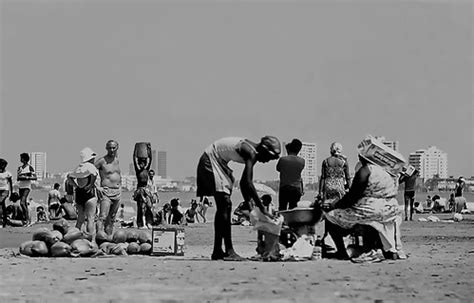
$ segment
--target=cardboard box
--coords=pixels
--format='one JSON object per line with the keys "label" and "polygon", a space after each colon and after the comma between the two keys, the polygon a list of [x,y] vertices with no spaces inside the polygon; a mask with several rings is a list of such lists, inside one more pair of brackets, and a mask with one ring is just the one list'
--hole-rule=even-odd
{"label": "cardboard box", "polygon": [[401,154],[382,143],[382,142],[371,136],[369,136],[359,144],[358,148],[361,155],[369,161],[384,168],[386,171],[395,176],[400,172],[401,172],[406,163],[405,158]]}
{"label": "cardboard box", "polygon": [[180,227],[156,227],[152,229],[152,250],[151,255],[160,256],[173,255],[180,256],[184,256],[184,249],[185,235],[184,228]]}

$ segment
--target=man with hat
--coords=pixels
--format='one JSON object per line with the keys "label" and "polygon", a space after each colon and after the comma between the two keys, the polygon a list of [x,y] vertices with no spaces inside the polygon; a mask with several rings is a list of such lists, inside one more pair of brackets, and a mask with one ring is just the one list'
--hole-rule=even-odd
{"label": "man with hat", "polygon": [[[264,136],[258,144],[247,139],[238,137],[229,137],[220,139],[216,141],[208,147],[200,158],[197,169],[197,197],[213,196],[217,207],[214,224],[215,235],[213,252],[211,256],[211,260],[220,260],[237,261],[244,260],[233,249],[231,234],[231,212],[232,204],[230,198],[235,180],[228,165],[230,161],[244,164],[244,168],[240,183],[240,187],[242,195],[245,201],[253,201],[263,214],[269,215],[261,201],[255,188],[253,182],[253,171],[254,165],[258,162],[264,163],[278,159],[281,151],[281,146],[280,142],[276,137],[270,136]],[[225,251],[221,248],[224,240]]]}
{"label": "man with hat", "polygon": [[277,164],[276,169],[280,174],[279,197],[279,211],[284,210],[296,208],[298,202],[303,194],[304,191],[302,178],[301,177],[301,173],[305,166],[305,160],[297,155],[302,147],[302,142],[298,139],[293,139],[291,142],[285,145],[288,155],[280,158]]}

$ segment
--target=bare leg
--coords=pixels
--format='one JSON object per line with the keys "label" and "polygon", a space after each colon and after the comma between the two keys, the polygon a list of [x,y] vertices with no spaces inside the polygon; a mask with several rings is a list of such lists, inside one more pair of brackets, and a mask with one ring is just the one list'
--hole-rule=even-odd
{"label": "bare leg", "polygon": [[108,235],[112,235],[113,233],[113,229],[116,216],[118,210],[120,205],[120,200],[112,200],[110,204],[109,211],[105,221],[105,230]]}
{"label": "bare leg", "polygon": [[105,221],[110,209],[111,200],[106,197],[102,197],[99,203],[99,217],[97,221],[97,232],[102,231],[106,232],[105,231]]}
{"label": "bare leg", "polygon": [[405,215],[405,221],[409,220],[408,219],[408,209],[410,201],[410,200],[409,196],[405,193],[404,197],[405,211],[404,209]]}
{"label": "bare leg", "polygon": [[78,212],[78,217],[76,223],[76,229],[77,227],[80,231],[81,230],[83,225],[85,221],[85,205],[82,205],[82,203],[76,203],[76,207]]}
{"label": "bare leg", "polygon": [[347,235],[348,231],[334,224],[327,220],[326,221],[326,226],[325,224],[326,229],[333,240],[336,246],[337,251],[336,253],[336,257],[340,259],[347,259],[349,258],[347,254],[346,248],[343,240],[343,236]]}
{"label": "bare leg", "polygon": [[97,198],[95,197],[90,199],[85,203],[84,208],[84,214],[85,218],[87,221],[86,229],[87,233],[93,235],[91,236],[95,237],[95,231],[94,222],[97,205]]}

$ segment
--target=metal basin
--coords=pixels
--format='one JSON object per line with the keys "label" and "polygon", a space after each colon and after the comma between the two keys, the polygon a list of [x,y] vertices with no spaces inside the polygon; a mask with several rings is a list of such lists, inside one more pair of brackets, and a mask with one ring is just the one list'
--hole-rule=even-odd
{"label": "metal basin", "polygon": [[289,225],[302,224],[316,224],[321,218],[321,212],[312,208],[294,208],[294,209],[282,211],[278,212],[283,216],[285,224]]}

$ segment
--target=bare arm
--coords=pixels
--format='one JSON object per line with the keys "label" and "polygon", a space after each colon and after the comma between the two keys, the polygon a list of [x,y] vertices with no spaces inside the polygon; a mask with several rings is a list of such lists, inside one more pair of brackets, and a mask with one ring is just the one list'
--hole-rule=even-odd
{"label": "bare arm", "polygon": [[366,166],[365,166],[358,170],[355,176],[351,187],[349,191],[343,198],[339,200],[335,203],[334,208],[346,208],[350,207],[356,203],[363,195],[364,191],[367,187],[370,174],[370,169]]}
{"label": "bare arm", "polygon": [[256,156],[254,152],[250,150],[248,146],[244,146],[241,150],[243,156],[245,160],[245,165],[242,176],[240,182],[240,186],[243,198],[247,201],[253,200],[258,208],[265,214],[267,214],[253,183],[253,168],[256,162]]}
{"label": "bare arm", "polygon": [[351,180],[350,176],[349,167],[347,160],[345,160],[344,163],[344,171],[346,182],[345,189],[346,187],[346,189],[351,187]]}
{"label": "bare arm", "polygon": [[324,191],[324,183],[325,177],[324,177],[326,173],[326,167],[325,165],[326,161],[323,161],[322,165],[321,166],[321,176],[319,182],[319,194],[322,195],[323,195]]}
{"label": "bare arm", "polygon": [[152,155],[151,144],[147,144],[147,149],[148,155],[147,159],[146,170],[148,170],[149,172],[152,162]]}
{"label": "bare arm", "polygon": [[10,194],[13,193],[13,183],[11,175],[10,177],[8,177],[9,186],[10,190]]}

